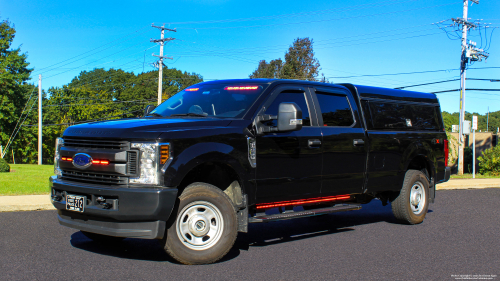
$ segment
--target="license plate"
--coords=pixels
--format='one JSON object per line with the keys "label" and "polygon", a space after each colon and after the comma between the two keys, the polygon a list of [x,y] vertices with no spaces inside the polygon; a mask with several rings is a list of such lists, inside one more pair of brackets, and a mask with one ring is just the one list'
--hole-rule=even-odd
{"label": "license plate", "polygon": [[73,211],[84,212],[84,208],[86,201],[86,196],[80,196],[67,194],[66,199],[66,209],[69,210]]}

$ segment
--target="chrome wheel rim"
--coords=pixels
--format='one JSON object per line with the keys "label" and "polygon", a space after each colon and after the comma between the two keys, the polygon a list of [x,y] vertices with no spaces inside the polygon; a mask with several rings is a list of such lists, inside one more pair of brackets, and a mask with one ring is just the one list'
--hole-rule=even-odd
{"label": "chrome wheel rim", "polygon": [[205,250],[214,246],[221,238],[224,224],[222,215],[220,211],[216,206],[209,202],[203,201],[195,201],[185,206],[182,210],[177,218],[176,224],[177,234],[184,246],[194,250]]}
{"label": "chrome wheel rim", "polygon": [[409,199],[412,212],[417,215],[421,213],[423,210],[426,203],[426,199],[424,187],[422,183],[420,182],[415,182],[411,188],[410,197]]}

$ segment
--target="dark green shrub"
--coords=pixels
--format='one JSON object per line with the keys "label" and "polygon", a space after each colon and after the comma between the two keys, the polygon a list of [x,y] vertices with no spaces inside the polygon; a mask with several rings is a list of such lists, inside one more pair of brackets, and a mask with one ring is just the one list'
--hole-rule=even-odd
{"label": "dark green shrub", "polygon": [[0,158],[0,172],[10,172],[10,167],[9,165],[4,159]]}
{"label": "dark green shrub", "polygon": [[470,147],[465,147],[464,150],[464,173],[472,173],[472,169],[473,157],[472,148]]}
{"label": "dark green shrub", "polygon": [[500,175],[500,145],[496,145],[498,146],[483,151],[482,156],[478,158],[480,171],[481,174]]}

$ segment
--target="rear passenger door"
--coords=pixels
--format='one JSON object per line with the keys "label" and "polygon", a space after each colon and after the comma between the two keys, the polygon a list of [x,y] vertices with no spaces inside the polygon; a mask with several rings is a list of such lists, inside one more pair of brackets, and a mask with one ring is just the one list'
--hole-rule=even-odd
{"label": "rear passenger door", "polygon": [[359,193],[363,192],[363,188],[365,177],[367,150],[367,140],[365,136],[365,132],[361,124],[359,112],[351,93],[343,89],[325,88],[312,88],[313,98],[319,110],[318,117],[323,136],[322,144],[323,150],[323,159],[322,186],[321,190],[322,196],[346,194]]}

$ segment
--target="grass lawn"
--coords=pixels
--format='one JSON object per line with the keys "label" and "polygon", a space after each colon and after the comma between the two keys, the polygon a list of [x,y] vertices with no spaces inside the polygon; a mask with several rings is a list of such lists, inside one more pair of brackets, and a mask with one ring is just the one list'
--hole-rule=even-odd
{"label": "grass lawn", "polygon": [[11,164],[11,173],[0,173],[0,195],[20,195],[43,194],[49,194],[49,177],[54,175],[54,165],[49,165],[23,164]]}
{"label": "grass lawn", "polygon": [[[451,175],[451,179],[472,179],[472,174],[468,174],[458,175],[454,174],[456,175]],[[500,176],[484,175],[480,174],[476,174],[475,177],[477,179],[494,178],[500,178]]]}

